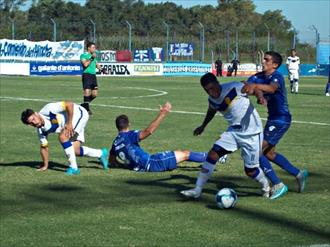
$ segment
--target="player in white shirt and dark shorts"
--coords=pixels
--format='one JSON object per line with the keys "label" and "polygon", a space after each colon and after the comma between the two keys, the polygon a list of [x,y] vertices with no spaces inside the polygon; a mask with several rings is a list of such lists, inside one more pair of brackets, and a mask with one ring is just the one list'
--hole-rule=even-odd
{"label": "player in white shirt and dark shorts", "polygon": [[289,75],[290,86],[291,92],[292,93],[298,94],[299,86],[299,73],[300,63],[300,59],[297,55],[296,57],[296,51],[297,50],[293,49],[291,51],[291,56],[288,57],[286,62]]}
{"label": "player in white shirt and dark shorts", "polygon": [[200,135],[204,130],[208,123],[214,118],[215,114],[219,111],[228,122],[228,128],[214,144],[209,152],[206,160],[203,164],[197,179],[195,188],[189,190],[185,190],[181,192],[184,196],[195,198],[200,197],[204,185],[212,174],[218,159],[224,155],[235,151],[241,148],[241,156],[243,160],[245,173],[251,178],[260,183],[262,188],[262,194],[267,197],[269,196],[270,186],[268,181],[263,171],[259,166],[259,157],[262,152],[263,129],[261,120],[258,113],[248,98],[246,94],[242,94],[241,90],[244,84],[240,82],[231,82],[220,85],[215,75],[208,73],[201,77],[201,85],[209,96],[209,107],[202,125],[195,129],[194,135]]}
{"label": "player in white shirt and dark shorts", "polygon": [[40,171],[44,171],[48,169],[48,135],[52,133],[58,133],[58,138],[68,159],[69,167],[66,172],[67,175],[78,175],[80,171],[77,165],[76,159],[76,155],[81,156],[95,157],[100,159],[105,170],[108,168],[107,148],[99,149],[95,149],[80,145],[85,141],[84,131],[89,118],[89,114],[85,108],[71,102],[62,101],[60,102],[50,103],[46,105],[38,112],[36,112],[31,109],[27,109],[22,112],[21,119],[24,124],[37,128],[37,133],[40,143],[40,153],[44,164],[39,169]]}

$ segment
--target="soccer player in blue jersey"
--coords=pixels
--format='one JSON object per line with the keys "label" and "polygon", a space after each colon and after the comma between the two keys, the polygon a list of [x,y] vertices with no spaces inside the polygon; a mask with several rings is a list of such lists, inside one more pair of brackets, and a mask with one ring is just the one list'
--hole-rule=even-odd
{"label": "soccer player in blue jersey", "polygon": [[76,155],[81,156],[95,157],[100,159],[104,168],[107,169],[108,165],[107,149],[96,149],[81,145],[85,140],[84,131],[89,118],[88,112],[83,107],[68,101],[63,101],[46,104],[39,112],[36,112],[31,109],[27,109],[21,113],[21,120],[24,124],[32,126],[37,129],[37,133],[40,143],[40,154],[44,164],[37,170],[44,171],[48,169],[49,158],[48,143],[48,135],[54,133],[58,133],[58,138],[68,159],[69,167],[66,172],[67,175],[78,175],[80,171],[77,164]]}
{"label": "soccer player in blue jersey", "polygon": [[195,188],[188,190],[180,191],[184,196],[198,199],[201,195],[203,187],[214,171],[217,160],[224,155],[235,151],[241,148],[241,156],[244,162],[244,168],[245,172],[248,176],[261,184],[263,196],[269,197],[270,188],[269,183],[263,171],[259,166],[259,154],[261,153],[262,139],[262,123],[258,113],[250,101],[246,94],[240,93],[244,84],[240,82],[231,82],[220,85],[215,75],[208,73],[201,77],[201,85],[208,95],[209,107],[202,125],[194,130],[194,135],[200,135],[208,124],[214,117],[218,110],[228,122],[228,128],[214,144],[208,153],[207,159],[203,164],[196,182]]}
{"label": "soccer player in blue jersey", "polygon": [[132,170],[140,172],[160,172],[173,170],[177,168],[177,164],[184,161],[199,162],[199,163],[205,161],[207,154],[203,153],[187,151],[167,151],[154,154],[151,155],[143,150],[138,143],[150,136],[159,126],[171,109],[171,104],[167,102],[160,109],[158,116],[150,123],[148,127],[143,130],[129,130],[130,125],[128,117],[125,115],[121,115],[116,118],[116,126],[119,132],[112,144],[109,157],[109,162],[113,168],[114,167],[126,168]]}
{"label": "soccer player in blue jersey", "polygon": [[275,149],[277,144],[287,131],[289,129],[291,122],[291,115],[289,111],[287,99],[287,94],[285,86],[285,82],[282,74],[277,71],[282,62],[282,56],[278,53],[273,51],[269,51],[265,53],[262,65],[263,65],[263,71],[256,74],[248,79],[248,83],[243,87],[242,92],[244,93],[251,94],[264,95],[259,98],[262,102],[264,98],[267,101],[268,117],[264,130],[263,151],[264,155],[260,159],[260,163],[266,174],[274,186],[271,198],[275,199],[284,194],[288,189],[277,176],[271,166],[269,160],[278,165],[296,178],[298,185],[298,192],[303,192],[308,174],[307,170],[301,170],[292,165],[283,155],[276,152]]}

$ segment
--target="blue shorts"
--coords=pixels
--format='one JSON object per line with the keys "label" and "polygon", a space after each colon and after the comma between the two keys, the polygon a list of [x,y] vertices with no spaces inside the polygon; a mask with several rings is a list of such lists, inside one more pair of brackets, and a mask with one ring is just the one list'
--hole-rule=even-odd
{"label": "blue shorts", "polygon": [[268,142],[270,144],[275,146],[280,140],[282,138],[289,128],[291,123],[279,120],[268,120],[264,129],[264,140]]}
{"label": "blue shorts", "polygon": [[157,172],[168,171],[173,170],[177,168],[177,164],[175,154],[173,151],[166,151],[158,153],[157,153],[150,156],[149,163],[149,172]]}

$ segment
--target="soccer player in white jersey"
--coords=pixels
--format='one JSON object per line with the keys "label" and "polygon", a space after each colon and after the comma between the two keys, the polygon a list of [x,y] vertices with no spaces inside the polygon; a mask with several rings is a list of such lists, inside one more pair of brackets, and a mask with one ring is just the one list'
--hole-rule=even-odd
{"label": "soccer player in white jersey", "polygon": [[296,51],[297,50],[293,49],[291,51],[291,56],[288,57],[286,62],[289,76],[290,85],[291,93],[295,93],[298,94],[299,84],[299,73],[300,63],[300,59],[297,55],[296,57]]}
{"label": "soccer player in white jersey", "polygon": [[203,164],[197,179],[195,188],[189,190],[185,190],[181,192],[184,196],[195,198],[200,197],[204,185],[214,171],[217,160],[224,155],[235,151],[241,148],[241,156],[244,162],[245,171],[247,175],[261,184],[263,195],[269,196],[270,186],[268,181],[259,165],[259,157],[262,151],[261,147],[263,138],[263,132],[262,123],[258,113],[246,95],[241,93],[241,90],[244,85],[240,82],[231,82],[220,85],[216,77],[211,73],[207,73],[201,77],[201,85],[209,96],[208,100],[209,104],[208,110],[202,125],[194,130],[194,135],[200,135],[204,130],[207,125],[214,117],[218,110],[228,122],[228,128],[214,144],[209,152],[206,160]]}
{"label": "soccer player in white jersey", "polygon": [[108,153],[106,148],[100,149],[95,149],[80,145],[85,141],[84,130],[89,119],[89,115],[85,108],[71,102],[65,101],[60,102],[50,103],[46,105],[38,112],[36,112],[31,109],[27,109],[22,112],[21,119],[24,124],[37,128],[37,134],[40,141],[40,153],[44,164],[39,169],[40,171],[44,171],[48,169],[49,154],[48,149],[48,139],[47,141],[48,134],[54,133],[58,133],[58,138],[68,159],[69,167],[66,172],[67,175],[76,175],[80,174],[76,159],[76,155],[83,156],[94,157],[99,158],[105,170],[108,168],[108,160],[107,155]]}

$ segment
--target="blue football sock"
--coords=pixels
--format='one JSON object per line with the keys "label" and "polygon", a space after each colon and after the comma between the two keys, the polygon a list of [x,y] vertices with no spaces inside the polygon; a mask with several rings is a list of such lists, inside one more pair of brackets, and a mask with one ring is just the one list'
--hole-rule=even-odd
{"label": "blue football sock", "polygon": [[326,86],[325,93],[329,93],[330,91],[330,82],[328,82]]}
{"label": "blue football sock", "polygon": [[276,153],[275,159],[271,161],[273,162],[292,175],[296,177],[300,171],[299,169],[295,167],[282,155],[278,153]]}
{"label": "blue football sock", "polygon": [[197,152],[190,152],[190,154],[187,161],[197,162],[200,163],[206,161],[207,155],[207,153]]}
{"label": "blue football sock", "polygon": [[267,158],[264,155],[259,158],[259,160],[261,169],[262,169],[267,177],[271,182],[274,185],[281,183],[281,180],[277,175],[273,169],[271,164]]}

